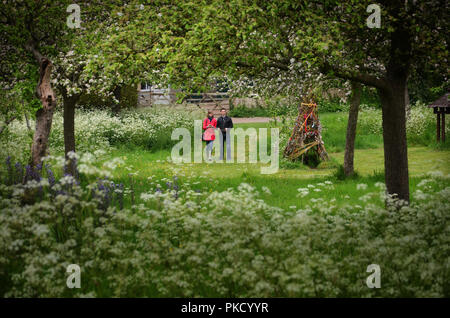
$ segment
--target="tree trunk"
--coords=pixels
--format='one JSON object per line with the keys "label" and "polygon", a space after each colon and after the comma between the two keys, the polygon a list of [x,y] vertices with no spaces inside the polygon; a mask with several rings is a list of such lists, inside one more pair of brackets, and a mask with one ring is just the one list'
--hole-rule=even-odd
{"label": "tree trunk", "polygon": [[398,79],[389,79],[388,89],[378,89],[382,106],[382,119],[384,147],[385,177],[387,192],[399,199],[409,202],[409,190],[408,167],[407,150],[406,127],[405,100],[406,77]]}
{"label": "tree trunk", "polygon": [[346,138],[346,144],[344,160],[344,172],[346,176],[350,176],[354,174],[354,149],[356,133],[358,114],[359,110],[362,87],[360,83],[356,82],[351,82],[352,90],[352,94],[350,103],[350,107],[348,120]]}
{"label": "tree trunk", "polygon": [[[411,35],[401,22],[400,9],[393,14],[397,19],[394,23],[394,30],[391,34],[390,60],[386,66],[386,87],[379,89],[379,93],[382,106],[382,112],[385,167],[385,181],[388,194],[409,203],[409,186],[408,163],[407,148],[406,125],[407,81],[411,67]],[[400,2],[396,2],[394,6],[400,5]]]}
{"label": "tree trunk", "polygon": [[29,133],[33,131],[32,130],[28,116],[27,111],[25,111],[24,114],[25,119],[27,127]]}
{"label": "tree trunk", "polygon": [[35,166],[41,163],[43,157],[47,155],[48,141],[51,129],[54,109],[56,102],[55,95],[51,86],[51,79],[52,63],[47,58],[43,57],[39,60],[40,72],[40,79],[37,87],[36,94],[42,104],[42,108],[36,112],[36,126],[31,149],[31,164]]}
{"label": "tree trunk", "polygon": [[405,89],[405,101],[406,115],[407,121],[410,117],[411,108],[410,101],[408,87],[406,84]]}
{"label": "tree trunk", "polygon": [[116,102],[113,108],[113,112],[117,114],[119,113],[121,109],[121,105],[120,104],[122,96],[121,95],[122,86],[116,86],[113,91],[113,94],[115,98],[118,102]]}
{"label": "tree trunk", "polygon": [[76,177],[76,162],[69,157],[68,154],[70,152],[75,152],[75,134],[74,130],[75,114],[75,107],[77,102],[79,98],[79,95],[69,96],[64,92],[63,94],[64,114],[64,135],[65,153],[67,164],[64,172]]}

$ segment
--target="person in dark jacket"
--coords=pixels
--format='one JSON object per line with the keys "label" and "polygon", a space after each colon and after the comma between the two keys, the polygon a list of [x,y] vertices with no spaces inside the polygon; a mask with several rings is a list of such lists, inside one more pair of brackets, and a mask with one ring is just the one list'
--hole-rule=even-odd
{"label": "person in dark jacket", "polygon": [[225,108],[221,108],[221,115],[217,120],[217,128],[221,129],[222,135],[222,141],[220,145],[220,160],[223,160],[224,154],[224,145],[226,141],[226,147],[227,161],[231,159],[231,144],[229,130],[231,128],[233,128],[233,123],[231,118],[227,116],[227,112]]}

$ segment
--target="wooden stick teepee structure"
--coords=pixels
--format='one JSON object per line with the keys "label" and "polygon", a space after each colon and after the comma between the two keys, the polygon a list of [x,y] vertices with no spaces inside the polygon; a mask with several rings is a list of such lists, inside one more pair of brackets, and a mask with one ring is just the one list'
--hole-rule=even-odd
{"label": "wooden stick teepee structure", "polygon": [[321,160],[328,160],[328,155],[325,149],[321,134],[322,127],[317,114],[317,104],[313,102],[308,103],[301,103],[298,109],[299,112],[292,134],[284,151],[284,156],[290,160],[295,161],[301,159],[303,163],[312,166],[317,166]]}

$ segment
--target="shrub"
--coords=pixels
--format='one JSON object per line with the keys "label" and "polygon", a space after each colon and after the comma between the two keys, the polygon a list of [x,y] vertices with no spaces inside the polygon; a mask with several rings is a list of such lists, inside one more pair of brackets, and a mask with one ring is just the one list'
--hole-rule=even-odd
{"label": "shrub", "polygon": [[228,115],[231,117],[245,118],[246,117],[264,117],[268,116],[268,112],[267,109],[259,106],[255,107],[237,106],[230,110]]}
{"label": "shrub", "polygon": [[[100,96],[95,94],[83,94],[80,98],[78,104],[82,107],[86,109],[96,110],[97,109],[110,109],[115,108],[116,104],[112,97],[106,98],[106,100]],[[136,108],[138,104],[138,91],[136,85],[126,85],[121,87],[121,93],[120,110],[128,109],[128,110]]]}
{"label": "shrub", "polygon": [[25,122],[16,120],[9,125],[8,129],[3,132],[0,136],[0,158],[3,162],[9,156],[11,156],[13,161],[25,162],[29,161],[31,153],[31,148],[32,140],[34,132],[34,126],[32,131],[28,131],[27,127]]}
{"label": "shrub", "polygon": [[[418,102],[412,106],[406,123],[407,135],[407,139],[409,143],[427,146],[431,144],[435,144],[435,128],[436,130],[435,116],[432,110],[427,108],[425,104]],[[382,123],[381,110],[369,109],[362,109],[358,119],[358,134],[382,134]],[[446,134],[450,133],[450,126],[446,124]]]}
{"label": "shrub", "polygon": [[382,123],[381,110],[370,109],[360,110],[358,117],[357,134],[382,134]]}
{"label": "shrub", "polygon": [[298,104],[286,98],[276,97],[268,99],[267,98],[266,102],[268,113],[270,117],[286,117],[297,116],[298,112]]}
{"label": "shrub", "polygon": [[[427,108],[425,104],[418,102],[412,106],[409,117],[407,121],[407,137],[409,142],[416,144],[429,145],[430,143],[434,144],[436,139],[436,116],[431,109]],[[448,135],[450,131],[450,126],[446,125],[445,129],[446,131],[446,135]]]}
{"label": "shrub", "polygon": [[[191,112],[171,109],[170,112],[163,108],[144,112],[133,111],[123,112],[118,116],[114,116],[111,112],[104,110],[85,110],[77,109],[75,119],[76,150],[80,152],[92,152],[99,149],[107,150],[111,147],[120,146],[136,146],[152,150],[172,147],[171,135],[173,128],[184,127],[193,130],[194,118]],[[31,139],[24,122],[14,121],[7,134],[0,136],[0,145],[2,149],[2,160],[13,153],[17,161],[24,162],[28,160],[30,151]],[[54,116],[50,139],[50,154],[64,153],[63,116],[59,110]],[[5,153],[7,148],[10,153]]]}
{"label": "shrub", "polygon": [[354,171],[354,173],[352,175],[348,176],[345,174],[344,166],[341,164],[337,166],[336,170],[333,175],[334,178],[336,178],[336,180],[340,180],[340,181],[348,179],[356,179],[360,176],[359,175],[357,171]]}
{"label": "shrub", "polygon": [[340,100],[339,98],[336,98],[332,99],[323,99],[318,101],[317,103],[319,107],[318,108],[319,112],[322,113],[335,112],[348,111],[349,109],[349,104]]}
{"label": "shrub", "polygon": [[[312,199],[306,209],[285,211],[268,205],[259,199],[260,193],[253,187],[245,183],[222,192],[197,192],[188,187],[181,189],[174,182],[165,190],[157,186],[140,195],[143,203],[128,209],[102,205],[104,191],[95,182],[88,186],[80,186],[63,177],[55,184],[62,189],[70,184],[70,190],[53,196],[46,182],[32,182],[24,186],[0,186],[0,293],[7,297],[109,297],[113,296],[144,297],[422,297],[449,297],[450,209],[448,179],[430,176],[422,180],[411,204],[396,211],[369,204],[339,207],[320,198]],[[381,289],[371,289],[366,286],[367,268],[371,263],[381,266]],[[68,289],[66,268],[70,264],[81,265],[81,289]],[[26,191],[42,191],[42,195],[28,204],[23,201]],[[372,196],[384,201],[384,187],[378,192],[366,193],[360,197],[361,202]],[[429,184],[436,184],[441,190],[433,192]],[[97,188],[100,195],[92,196],[92,189]],[[332,181],[325,181],[324,186],[333,186]]]}
{"label": "shrub", "polygon": [[279,167],[282,169],[296,169],[294,170],[301,169],[305,169],[309,168],[307,166],[303,164],[301,160],[292,161],[280,155],[279,163]]}
{"label": "shrub", "polygon": [[229,115],[233,117],[277,117],[296,116],[298,109],[296,102],[291,102],[288,98],[284,98],[279,96],[274,97],[265,99],[265,106],[258,105],[255,107],[237,106],[230,110]]}

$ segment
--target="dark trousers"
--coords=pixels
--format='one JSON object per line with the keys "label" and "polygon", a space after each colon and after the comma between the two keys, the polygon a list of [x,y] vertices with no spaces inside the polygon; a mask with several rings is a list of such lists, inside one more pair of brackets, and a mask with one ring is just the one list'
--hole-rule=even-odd
{"label": "dark trousers", "polygon": [[[220,160],[223,160],[224,156],[224,148],[226,142],[226,154],[227,160],[231,160],[231,141],[229,137],[229,132],[225,133],[226,132],[221,132],[223,133],[219,135],[220,141]],[[228,134],[228,139],[227,137]]]}

